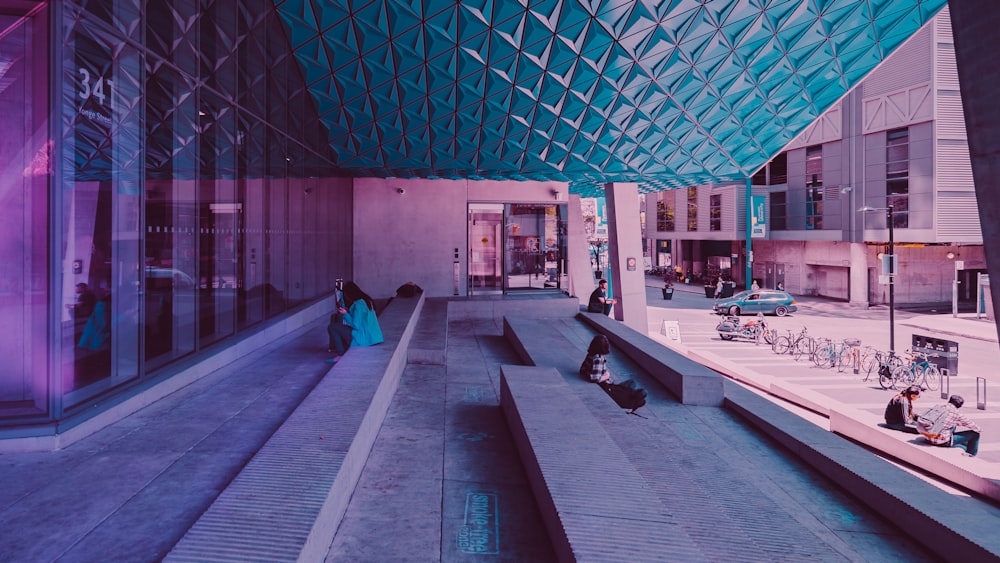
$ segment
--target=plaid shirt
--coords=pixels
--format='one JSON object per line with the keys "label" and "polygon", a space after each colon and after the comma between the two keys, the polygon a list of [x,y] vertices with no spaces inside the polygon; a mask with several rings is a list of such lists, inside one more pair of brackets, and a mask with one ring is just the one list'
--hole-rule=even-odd
{"label": "plaid shirt", "polygon": [[944,406],[946,410],[944,417],[945,417],[941,432],[938,436],[933,438],[925,436],[931,443],[937,445],[952,444],[953,433],[957,427],[961,426],[977,432],[982,432],[981,428],[976,424],[967,418],[960,414],[954,405],[948,403]]}
{"label": "plaid shirt", "polygon": [[606,361],[607,361],[606,356],[601,354],[594,354],[590,356],[591,362],[590,374],[589,374],[591,382],[601,382],[609,378]]}

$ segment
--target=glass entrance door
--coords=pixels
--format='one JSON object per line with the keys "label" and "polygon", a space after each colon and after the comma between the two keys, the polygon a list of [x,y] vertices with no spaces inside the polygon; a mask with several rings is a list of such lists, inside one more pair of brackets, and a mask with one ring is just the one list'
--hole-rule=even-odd
{"label": "glass entrance door", "polygon": [[505,266],[507,289],[514,290],[541,289],[561,289],[567,286],[565,219],[566,207],[562,205],[534,204],[508,204],[506,212]]}
{"label": "glass entrance door", "polygon": [[470,295],[502,293],[506,291],[533,290],[559,290],[568,287],[566,260],[566,206],[541,204],[469,204],[469,234],[468,283]]}
{"label": "glass entrance door", "polygon": [[503,204],[469,204],[468,285],[470,295],[498,293],[503,291],[502,259],[500,242],[502,241],[504,208]]}

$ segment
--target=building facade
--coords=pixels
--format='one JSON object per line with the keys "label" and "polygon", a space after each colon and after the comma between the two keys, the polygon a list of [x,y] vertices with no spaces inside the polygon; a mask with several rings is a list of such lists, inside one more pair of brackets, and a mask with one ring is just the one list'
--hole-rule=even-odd
{"label": "building facade", "polygon": [[151,3],[142,0],[45,2],[0,0],[0,198],[3,217],[0,256],[0,315],[6,322],[0,341],[0,437],[34,439],[39,447],[58,447],[55,437],[115,410],[123,414],[155,399],[154,389],[170,390],[238,356],[240,343],[268,329],[272,337],[328,315],[336,279],[354,279],[372,296],[386,298],[410,280],[434,297],[529,291],[567,292],[567,184],[558,182],[494,182],[349,178],[338,170],[330,143],[274,2],[253,0]]}
{"label": "building facade", "polygon": [[[895,296],[897,304],[951,304],[954,287],[960,301],[976,300],[978,277],[986,268],[960,95],[948,9],[944,10],[752,177],[751,206],[764,211],[766,228],[751,238],[751,274],[765,288],[781,283],[792,293],[830,297],[860,304],[887,303],[889,281],[881,264],[889,242],[888,207],[892,207],[894,250],[896,255]],[[745,183],[716,186],[696,186],[648,197],[656,209],[649,209],[646,235],[660,252],[653,261],[670,263],[682,273],[692,272],[698,280],[722,275],[746,284],[747,197]]]}

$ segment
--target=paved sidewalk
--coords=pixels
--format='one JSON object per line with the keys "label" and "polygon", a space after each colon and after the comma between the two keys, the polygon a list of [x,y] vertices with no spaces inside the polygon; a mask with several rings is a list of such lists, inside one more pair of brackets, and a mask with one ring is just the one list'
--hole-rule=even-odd
{"label": "paved sidewalk", "polygon": [[[767,345],[755,346],[750,342],[722,341],[714,329],[719,317],[708,313],[710,300],[692,288],[681,289],[686,293],[679,302],[654,299],[659,285],[647,284],[650,336],[661,343],[733,377],[765,390],[776,384],[792,391],[788,396],[799,396],[801,406],[809,410],[824,409],[859,412],[859,422],[873,426],[881,421],[884,408],[894,391],[882,389],[875,378],[863,382],[863,374],[840,373],[835,369],[818,368],[809,362],[796,362],[791,356],[776,356]],[[1000,482],[1000,417],[993,402],[981,410],[977,408],[977,398],[994,374],[993,364],[998,358],[996,324],[973,314],[948,314],[930,315],[901,312],[896,317],[898,352],[901,333],[911,331],[945,339],[966,339],[964,346],[972,341],[980,343],[979,348],[995,348],[985,364],[973,363],[968,359],[962,360],[958,377],[942,378],[942,390],[924,392],[918,404],[919,411],[944,402],[941,393],[961,394],[967,402],[960,412],[983,428],[978,458],[961,456],[962,449],[933,447],[921,438],[906,433],[890,433],[897,439],[911,444],[950,464],[990,480]],[[799,315],[810,318],[826,316],[839,319],[841,324],[856,319],[856,331],[870,331],[869,326],[883,327],[887,312],[884,308],[861,309],[835,300],[808,298],[798,299]],[[691,312],[683,323],[683,343],[679,344],[660,334],[658,329],[662,320],[683,315],[685,310]],[[793,326],[799,322],[792,315],[784,326]],[[824,336],[810,329],[810,335]],[[828,421],[816,421],[827,428]],[[778,323],[773,317],[768,317],[769,322]]]}
{"label": "paved sidewalk", "polygon": [[[159,561],[320,379],[331,375],[322,323],[315,323],[163,399],[62,451],[0,454],[0,562],[57,561]],[[452,323],[446,366],[409,364],[377,445],[331,551],[329,561],[480,561],[484,555],[471,553],[460,535],[468,517],[466,499],[485,493],[497,503],[501,552],[490,556],[495,561],[550,561],[552,555],[496,403],[498,365],[517,361],[494,322]],[[658,480],[658,493],[678,504],[678,523],[716,559],[773,560],[785,558],[825,560],[933,560],[921,548],[764,436],[724,409],[681,406],[664,390],[644,381],[653,395],[648,419],[626,416],[612,407],[608,424],[620,439],[638,446],[636,463]],[[589,334],[568,321],[558,331],[584,349]],[[614,369],[625,376],[636,367],[615,357]]]}

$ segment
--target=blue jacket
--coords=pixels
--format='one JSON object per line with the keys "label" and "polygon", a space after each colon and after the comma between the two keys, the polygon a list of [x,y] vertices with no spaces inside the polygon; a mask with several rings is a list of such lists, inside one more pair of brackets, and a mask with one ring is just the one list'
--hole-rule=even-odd
{"label": "blue jacket", "polygon": [[365,299],[359,299],[351,305],[349,310],[343,317],[346,324],[352,327],[352,346],[369,346],[384,342],[384,338],[375,314],[367,305]]}

